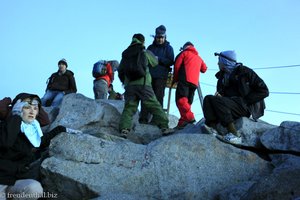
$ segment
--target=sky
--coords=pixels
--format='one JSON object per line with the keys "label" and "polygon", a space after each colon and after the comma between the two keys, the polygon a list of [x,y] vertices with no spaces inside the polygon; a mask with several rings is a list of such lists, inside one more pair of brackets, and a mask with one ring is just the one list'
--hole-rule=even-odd
{"label": "sky", "polygon": [[[215,93],[217,65],[217,58],[213,53],[231,49],[236,52],[238,61],[251,68],[263,79],[269,88],[270,94],[265,100],[267,109],[264,116],[260,119],[271,124],[278,125],[284,121],[300,121],[300,82],[299,78],[300,70],[300,0],[250,0],[246,1],[236,0],[192,0],[188,1],[154,0],[150,1],[138,0],[84,0],[25,0],[0,0],[0,56],[1,60],[0,99],[7,97],[14,98],[18,93],[23,92],[35,93],[42,97],[45,92],[47,79],[58,69],[57,62],[64,57],[68,62],[68,69],[74,72],[77,86],[78,93],[93,99],[93,78],[91,73],[93,64],[99,60],[120,60],[122,51],[126,49],[130,43],[134,33],[142,33],[145,37],[145,47],[153,42],[152,36],[155,32],[155,28],[162,24],[166,26],[167,32],[167,38],[174,50],[176,56],[181,46],[188,41],[192,42],[209,68],[206,73],[200,75],[200,83],[203,96]],[[192,107],[196,120],[200,120],[203,116],[198,96],[196,92]],[[175,101],[175,90],[172,89],[170,114],[179,116]],[[124,90],[116,72],[113,84],[116,91],[122,93]],[[166,89],[164,107],[167,107],[168,89]]]}

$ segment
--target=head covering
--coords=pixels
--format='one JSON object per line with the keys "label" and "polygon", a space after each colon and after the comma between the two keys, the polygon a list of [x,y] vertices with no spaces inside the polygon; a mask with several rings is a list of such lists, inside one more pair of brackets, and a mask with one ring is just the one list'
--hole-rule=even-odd
{"label": "head covering", "polygon": [[37,100],[39,104],[38,105],[40,110],[41,104],[41,100],[38,95],[26,93],[21,93],[19,94],[14,98],[12,102],[12,105],[13,107],[19,98],[22,102],[24,99],[30,98],[28,99],[32,100]]}
{"label": "head covering", "polygon": [[160,36],[165,37],[166,35],[166,27],[164,25],[160,25],[160,26],[156,28],[155,33],[155,37],[159,37]]}
{"label": "head covering", "polygon": [[185,43],[182,48],[184,50],[189,46],[195,46],[189,41]]}
{"label": "head covering", "polygon": [[214,54],[219,56],[219,62],[225,65],[226,66],[235,66],[237,64],[236,59],[236,55],[235,51],[231,50],[227,50],[229,51],[222,51],[222,52],[218,54]]}
{"label": "head covering", "polygon": [[136,33],[138,34],[134,34],[132,38],[132,39],[136,39],[140,41],[142,43],[146,42],[145,41],[145,37],[140,33]]}
{"label": "head covering", "polygon": [[59,60],[58,65],[62,64],[66,65],[67,68],[68,66],[66,59],[62,58],[64,59]]}

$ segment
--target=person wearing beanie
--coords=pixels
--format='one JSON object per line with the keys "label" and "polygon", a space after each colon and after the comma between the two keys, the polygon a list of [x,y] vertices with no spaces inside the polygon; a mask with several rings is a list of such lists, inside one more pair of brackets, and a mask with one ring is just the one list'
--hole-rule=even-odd
{"label": "person wearing beanie", "polygon": [[58,107],[61,103],[64,96],[65,95],[71,93],[75,93],[77,92],[76,81],[75,83],[74,73],[70,70],[67,69],[68,65],[66,59],[60,59],[58,63],[58,71],[52,74],[48,79],[47,84],[46,91],[44,95],[41,100],[42,102],[42,106],[46,106]]}
{"label": "person wearing beanie", "polygon": [[[167,115],[163,110],[160,104],[157,100],[153,91],[151,83],[152,80],[149,72],[149,68],[156,67],[158,63],[157,59],[150,50],[145,50],[144,43],[145,39],[142,34],[138,33],[133,35],[131,43],[127,49],[122,52],[122,58],[118,70],[118,75],[125,88],[124,99],[125,97],[125,105],[121,117],[119,125],[120,135],[121,137],[126,138],[132,129],[132,121],[133,115],[137,112],[138,106],[140,101],[142,101],[145,107],[153,116],[153,124],[158,126],[161,130],[163,135],[171,134],[174,130],[169,129],[168,126],[169,121]],[[138,63],[135,61],[142,50],[145,53],[147,66],[145,70],[145,75],[141,77],[137,77],[136,79],[130,79],[128,72],[129,68],[132,63]]]}
{"label": "person wearing beanie", "polygon": [[35,94],[21,93],[16,96],[12,102],[11,114],[5,120],[1,121],[0,138],[0,194],[5,198],[8,194],[16,196],[17,195],[28,196],[32,195],[30,199],[37,199],[43,195],[43,188],[40,182],[40,166],[46,154],[45,153],[50,143],[51,139],[62,132],[69,132],[66,127],[60,126],[53,128],[50,132],[43,134],[40,124],[36,118],[40,112],[41,106],[41,99]]}
{"label": "person wearing beanie", "polygon": [[[156,96],[156,97],[163,108],[164,97],[165,95],[165,89],[167,82],[168,76],[169,74],[172,70],[171,66],[174,64],[174,54],[173,47],[171,46],[169,41],[167,41],[166,31],[166,27],[164,25],[160,25],[155,29],[155,33],[153,43],[146,48],[151,51],[157,57],[158,61],[158,66],[154,68],[150,68],[150,72],[152,79],[152,87]],[[139,120],[140,123],[148,123],[151,118],[148,111],[144,108],[143,103],[141,106],[141,112]]]}
{"label": "person wearing beanie", "polygon": [[192,105],[195,91],[197,88],[199,83],[200,73],[206,73],[207,67],[205,63],[200,56],[194,46],[191,42],[186,42],[183,46],[181,52],[176,57],[174,67],[174,71],[173,84],[177,82],[176,95],[176,104],[178,108],[180,114],[180,118],[177,125],[178,130],[183,128],[190,123],[195,123],[195,118],[193,113],[191,110]]}
{"label": "person wearing beanie", "polygon": [[264,115],[265,104],[264,100],[269,94],[268,88],[264,81],[251,69],[237,62],[236,53],[231,50],[219,52],[214,54],[218,57],[219,72],[216,73],[217,83],[217,90],[215,95],[206,95],[203,102],[203,112],[205,120],[204,130],[210,133],[218,134],[216,129],[218,123],[227,128],[228,134],[222,137],[225,140],[232,143],[238,144],[242,142],[242,135],[236,128],[234,123],[237,118],[244,117],[251,117],[255,120]]}

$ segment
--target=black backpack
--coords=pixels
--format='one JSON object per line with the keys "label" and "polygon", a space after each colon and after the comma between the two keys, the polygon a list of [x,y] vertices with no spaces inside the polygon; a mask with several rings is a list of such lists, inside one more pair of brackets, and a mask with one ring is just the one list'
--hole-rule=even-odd
{"label": "black backpack", "polygon": [[124,55],[122,56],[124,67],[124,73],[127,78],[131,81],[133,81],[143,77],[145,77],[148,64],[148,60],[146,54],[146,50],[144,49],[140,49],[140,50],[135,52],[134,54],[130,53],[129,55]]}

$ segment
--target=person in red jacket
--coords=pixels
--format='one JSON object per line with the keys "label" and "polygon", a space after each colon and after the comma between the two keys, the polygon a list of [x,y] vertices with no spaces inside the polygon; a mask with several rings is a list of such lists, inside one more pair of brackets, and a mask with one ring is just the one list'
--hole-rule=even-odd
{"label": "person in red jacket", "polygon": [[193,113],[191,110],[191,106],[193,101],[195,90],[197,89],[199,82],[200,72],[205,73],[207,69],[207,67],[205,63],[199,55],[193,44],[190,42],[186,42],[182,48],[182,50],[175,60],[174,71],[174,75],[173,84],[177,82],[176,95],[176,104],[180,113],[180,118],[177,125],[177,128],[180,129],[184,127],[190,123],[195,123],[195,118]]}
{"label": "person in red jacket", "polygon": [[95,99],[107,99],[108,93],[108,89],[112,82],[113,82],[114,78],[114,71],[112,67],[110,62],[106,62],[106,66],[107,70],[106,74],[98,77],[96,78],[95,79],[93,83],[94,84],[93,88],[94,94]]}

